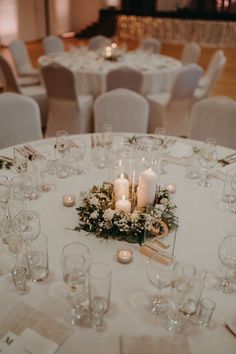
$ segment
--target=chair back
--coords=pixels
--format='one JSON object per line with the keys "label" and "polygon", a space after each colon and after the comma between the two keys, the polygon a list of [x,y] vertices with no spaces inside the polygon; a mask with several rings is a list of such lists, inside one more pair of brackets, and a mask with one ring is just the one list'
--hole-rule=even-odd
{"label": "chair back", "polygon": [[105,93],[101,95],[95,100],[94,107],[94,114],[95,132],[103,132],[103,124],[112,124],[114,132],[147,133],[149,110],[149,106],[147,100],[142,96],[130,90],[124,88],[120,88],[115,90]]}
{"label": "chair back", "polygon": [[88,48],[91,50],[98,50],[106,46],[111,44],[111,40],[107,37],[102,35],[96,35],[89,40],[88,44]]}
{"label": "chair back", "polygon": [[26,74],[30,74],[35,73],[35,71],[31,64],[28,52],[25,44],[22,40],[18,39],[11,41],[9,48],[13,58],[14,59],[17,70],[20,75]]}
{"label": "chair back", "polygon": [[46,55],[51,53],[62,52],[64,51],[64,44],[62,40],[59,37],[51,35],[46,37],[45,37],[42,42],[43,48]]}
{"label": "chair back", "polygon": [[192,63],[198,63],[198,61],[200,57],[201,52],[201,48],[197,43],[193,42],[189,43],[186,43],[183,48],[181,55],[181,61],[184,66],[189,64]]}
{"label": "chair back", "polygon": [[23,95],[8,92],[0,94],[0,127],[1,125],[0,134],[0,148],[4,148],[10,146],[19,144],[43,138],[42,137],[40,114],[39,108],[37,104],[32,98],[23,96]]}
{"label": "chair back", "polygon": [[73,72],[69,69],[61,65],[56,63],[52,63],[52,64],[42,67],[41,71],[43,79],[47,92],[49,98],[61,99],[72,100],[76,100],[76,95],[75,78]]}
{"label": "chair back", "polygon": [[106,79],[107,91],[110,91],[119,88],[125,88],[141,94],[143,82],[143,77],[142,73],[136,70],[126,66],[122,67],[109,71]]}
{"label": "chair back", "polygon": [[143,38],[140,42],[139,50],[140,49],[144,51],[148,51],[147,52],[159,54],[161,51],[161,42],[157,39],[155,38],[150,37],[146,38]]}
{"label": "chair back", "polygon": [[218,50],[216,50],[213,54],[208,65],[204,76],[207,76],[208,79],[210,79],[215,75],[215,71],[218,66],[219,62],[225,57],[224,55],[224,51],[220,49]]}
{"label": "chair back", "polygon": [[193,107],[191,113],[189,133],[189,138],[200,140],[205,140],[210,137],[216,138],[217,144],[236,149],[236,140],[235,136],[236,128],[236,101],[228,97],[224,96],[215,96],[213,97],[206,98],[196,103]]}
{"label": "chair back", "polygon": [[22,93],[21,92],[20,88],[16,80],[15,76],[11,67],[7,60],[1,55],[0,56],[0,65],[1,75],[3,79],[4,92],[5,91],[18,93]]}
{"label": "chair back", "polygon": [[203,74],[203,69],[198,65],[193,63],[186,66],[179,72],[176,78],[172,88],[171,99],[174,100],[189,98],[193,96],[193,93],[197,85],[200,78]]}

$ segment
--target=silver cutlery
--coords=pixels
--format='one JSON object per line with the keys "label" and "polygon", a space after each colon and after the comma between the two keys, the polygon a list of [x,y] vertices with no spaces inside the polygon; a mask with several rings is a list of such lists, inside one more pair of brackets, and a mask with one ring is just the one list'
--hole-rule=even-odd
{"label": "silver cutlery", "polygon": [[218,160],[217,162],[224,166],[236,161],[236,152],[233,153],[223,158]]}

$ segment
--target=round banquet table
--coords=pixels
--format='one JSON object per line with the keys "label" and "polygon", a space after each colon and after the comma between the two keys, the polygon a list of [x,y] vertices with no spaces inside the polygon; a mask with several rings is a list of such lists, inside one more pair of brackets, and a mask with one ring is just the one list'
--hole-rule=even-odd
{"label": "round banquet table", "polygon": [[[160,318],[148,312],[144,305],[143,296],[150,292],[154,293],[154,288],[147,280],[144,269],[147,258],[139,252],[139,244],[127,244],[133,251],[133,261],[129,264],[119,264],[116,259],[116,251],[128,243],[115,240],[102,240],[91,234],[72,230],[77,224],[77,213],[74,207],[64,207],[62,203],[62,195],[69,193],[75,193],[78,202],[80,192],[88,190],[91,186],[100,184],[107,179],[107,169],[98,169],[94,167],[91,157],[91,135],[83,135],[87,145],[86,154],[83,164],[89,169],[87,174],[60,179],[52,176],[56,189],[42,195],[36,200],[28,202],[28,209],[35,210],[39,214],[43,232],[48,235],[49,259],[49,266],[50,272],[47,280],[41,283],[29,282],[30,291],[24,295],[8,291],[6,287],[6,276],[0,276],[1,301],[0,306],[0,322],[18,302],[23,301],[58,321],[64,323],[63,315],[68,306],[60,289],[63,283],[60,262],[60,254],[63,246],[67,243],[74,241],[79,241],[84,243],[90,248],[93,260],[108,262],[112,269],[112,280],[111,301],[109,310],[104,317],[104,325],[101,331],[97,331],[80,326],[74,327],[71,335],[58,350],[58,354],[119,354],[119,339],[121,334],[132,335],[152,335],[156,337],[169,334],[162,326]],[[174,201],[177,205],[177,214],[179,218],[179,227],[176,238],[175,255],[178,261],[186,261],[205,268],[209,272],[223,272],[217,254],[219,244],[227,233],[234,230],[236,226],[235,215],[219,207],[223,186],[223,181],[216,178],[212,179],[212,187],[208,188],[200,187],[196,180],[186,179],[185,174],[184,158],[173,156],[165,164],[167,173],[160,176],[160,184],[172,183],[176,185],[176,192],[173,196]],[[236,294],[224,294],[220,291],[205,287],[202,296],[214,298],[216,305],[212,328],[204,329],[193,326],[188,334],[188,339],[192,354],[225,354],[236,354],[236,338],[226,329],[225,324],[228,320],[236,319]],[[53,147],[55,139],[35,141],[31,144],[39,151],[44,151]],[[190,146],[200,142],[179,139],[176,141]],[[224,156],[231,150],[219,146],[219,157]],[[0,151],[1,155],[12,156],[12,147]],[[1,243],[1,253],[6,247]],[[4,170],[0,170],[0,174],[4,174]]]}
{"label": "round banquet table", "polygon": [[153,94],[165,91],[169,91],[176,76],[182,65],[180,61],[171,57],[158,54],[152,54],[140,51],[122,52],[117,62],[109,61],[105,60],[99,53],[82,48],[71,52],[55,53],[48,55],[41,56],[38,60],[39,66],[47,65],[51,63],[58,63],[69,68],[74,72],[76,76],[77,92],[81,94],[92,94],[96,96],[106,91],[106,75],[108,71],[118,68],[124,65],[131,67],[142,72],[144,80],[143,83],[142,94]]}

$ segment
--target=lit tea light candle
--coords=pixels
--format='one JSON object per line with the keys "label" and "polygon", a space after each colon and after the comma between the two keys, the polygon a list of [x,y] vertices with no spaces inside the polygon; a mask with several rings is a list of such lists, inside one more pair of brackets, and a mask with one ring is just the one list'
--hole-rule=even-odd
{"label": "lit tea light candle", "polygon": [[67,207],[71,207],[75,205],[75,195],[71,194],[67,194],[63,196],[63,205]]}
{"label": "lit tea light candle", "polygon": [[167,191],[168,189],[169,193],[174,194],[176,191],[176,186],[173,184],[167,184],[165,187]]}
{"label": "lit tea light candle", "polygon": [[127,200],[129,197],[129,182],[127,178],[124,178],[124,174],[122,172],[120,176],[120,177],[115,180],[114,183],[114,196],[116,200],[124,199],[123,198],[124,195]]}
{"label": "lit tea light candle", "polygon": [[128,249],[121,249],[117,251],[117,258],[118,262],[125,264],[130,263],[132,261],[133,255],[132,251]]}
{"label": "lit tea light candle", "polygon": [[123,198],[119,200],[115,203],[115,207],[117,211],[124,211],[125,213],[129,213],[131,210],[131,202],[125,198],[124,194],[122,197]]}

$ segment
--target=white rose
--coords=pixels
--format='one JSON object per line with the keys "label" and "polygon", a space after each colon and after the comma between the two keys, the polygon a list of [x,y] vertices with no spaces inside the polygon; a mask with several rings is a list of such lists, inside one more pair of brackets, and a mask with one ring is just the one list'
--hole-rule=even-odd
{"label": "white rose", "polygon": [[103,217],[105,221],[108,221],[112,220],[115,213],[115,210],[113,210],[110,208],[109,208],[105,210],[103,214]]}
{"label": "white rose", "polygon": [[92,219],[96,219],[98,216],[98,211],[96,210],[90,214],[90,216]]}
{"label": "white rose", "polygon": [[91,201],[89,201],[91,205],[97,206],[99,203],[98,199],[94,196],[89,200]]}

